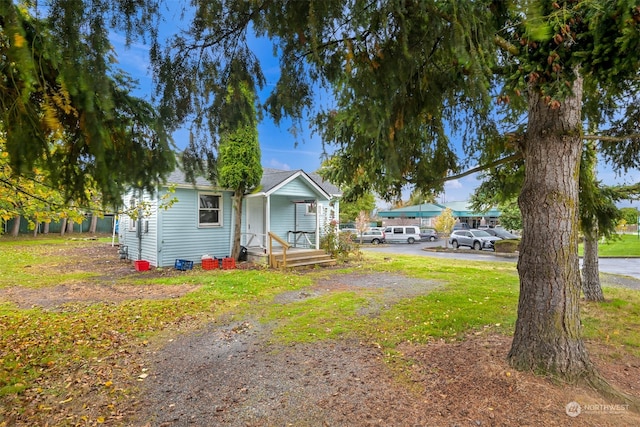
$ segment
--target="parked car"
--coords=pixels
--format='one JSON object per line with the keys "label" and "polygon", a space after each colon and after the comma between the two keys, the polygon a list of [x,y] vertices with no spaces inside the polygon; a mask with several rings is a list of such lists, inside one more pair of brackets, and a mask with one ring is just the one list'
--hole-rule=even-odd
{"label": "parked car", "polygon": [[426,241],[433,241],[438,240],[439,237],[436,230],[430,228],[420,229],[420,236],[421,240]]}
{"label": "parked car", "polygon": [[483,230],[473,229],[467,230],[456,230],[451,233],[449,240],[449,242],[455,250],[460,246],[467,246],[475,250],[490,249],[494,250],[494,244],[496,240],[500,240],[500,238],[492,235]]}
{"label": "parked car", "polygon": [[512,233],[511,233],[503,228],[490,228],[485,230],[483,230],[490,234],[494,236],[498,237],[504,240],[511,239],[520,239],[520,237]]}
{"label": "parked car", "polygon": [[370,243],[375,245],[385,243],[385,232],[381,230],[377,229],[372,229],[361,233],[363,234],[358,234],[354,235],[353,240],[359,243]]}
{"label": "parked car", "polygon": [[386,239],[390,243],[394,242],[399,243],[407,243],[412,244],[416,242],[421,240],[419,226],[389,226],[384,230]]}

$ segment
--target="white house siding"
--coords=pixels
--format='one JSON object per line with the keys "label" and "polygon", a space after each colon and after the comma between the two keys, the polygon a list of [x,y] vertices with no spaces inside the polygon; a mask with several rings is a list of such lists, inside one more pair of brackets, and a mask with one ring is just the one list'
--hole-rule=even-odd
{"label": "white house siding", "polygon": [[202,190],[204,192],[218,193],[222,195],[222,226],[216,227],[198,227],[198,190],[186,189],[176,189],[174,196],[179,200],[169,209],[162,212],[160,216],[162,236],[158,246],[158,252],[159,266],[173,266],[176,259],[184,259],[200,263],[202,255],[207,254],[214,257],[226,257],[230,255],[232,238],[232,207],[231,192],[225,192]]}

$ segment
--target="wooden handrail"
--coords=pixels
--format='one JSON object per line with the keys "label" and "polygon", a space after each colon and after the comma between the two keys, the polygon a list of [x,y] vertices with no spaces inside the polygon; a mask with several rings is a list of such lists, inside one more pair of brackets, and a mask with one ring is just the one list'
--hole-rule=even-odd
{"label": "wooden handrail", "polygon": [[268,233],[269,239],[269,263],[272,268],[276,267],[275,257],[273,254],[273,240],[276,240],[283,248],[283,267],[286,267],[286,253],[290,246],[287,242],[275,234],[271,232]]}

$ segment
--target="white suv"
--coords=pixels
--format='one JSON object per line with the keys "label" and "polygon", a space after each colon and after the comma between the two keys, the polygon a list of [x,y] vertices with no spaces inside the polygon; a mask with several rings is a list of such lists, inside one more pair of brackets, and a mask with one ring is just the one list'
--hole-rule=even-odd
{"label": "white suv", "polygon": [[396,242],[397,243],[407,243],[412,244],[421,240],[420,234],[420,230],[418,226],[389,226],[384,230],[386,241],[390,243]]}

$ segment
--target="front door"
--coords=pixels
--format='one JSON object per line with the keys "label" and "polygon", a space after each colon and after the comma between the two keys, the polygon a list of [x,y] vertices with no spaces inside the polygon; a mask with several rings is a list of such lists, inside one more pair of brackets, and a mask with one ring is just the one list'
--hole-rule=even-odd
{"label": "front door", "polygon": [[246,237],[245,244],[250,247],[266,247],[266,238],[264,235],[265,231],[264,224],[264,199],[261,197],[251,197],[246,199],[247,219]]}

